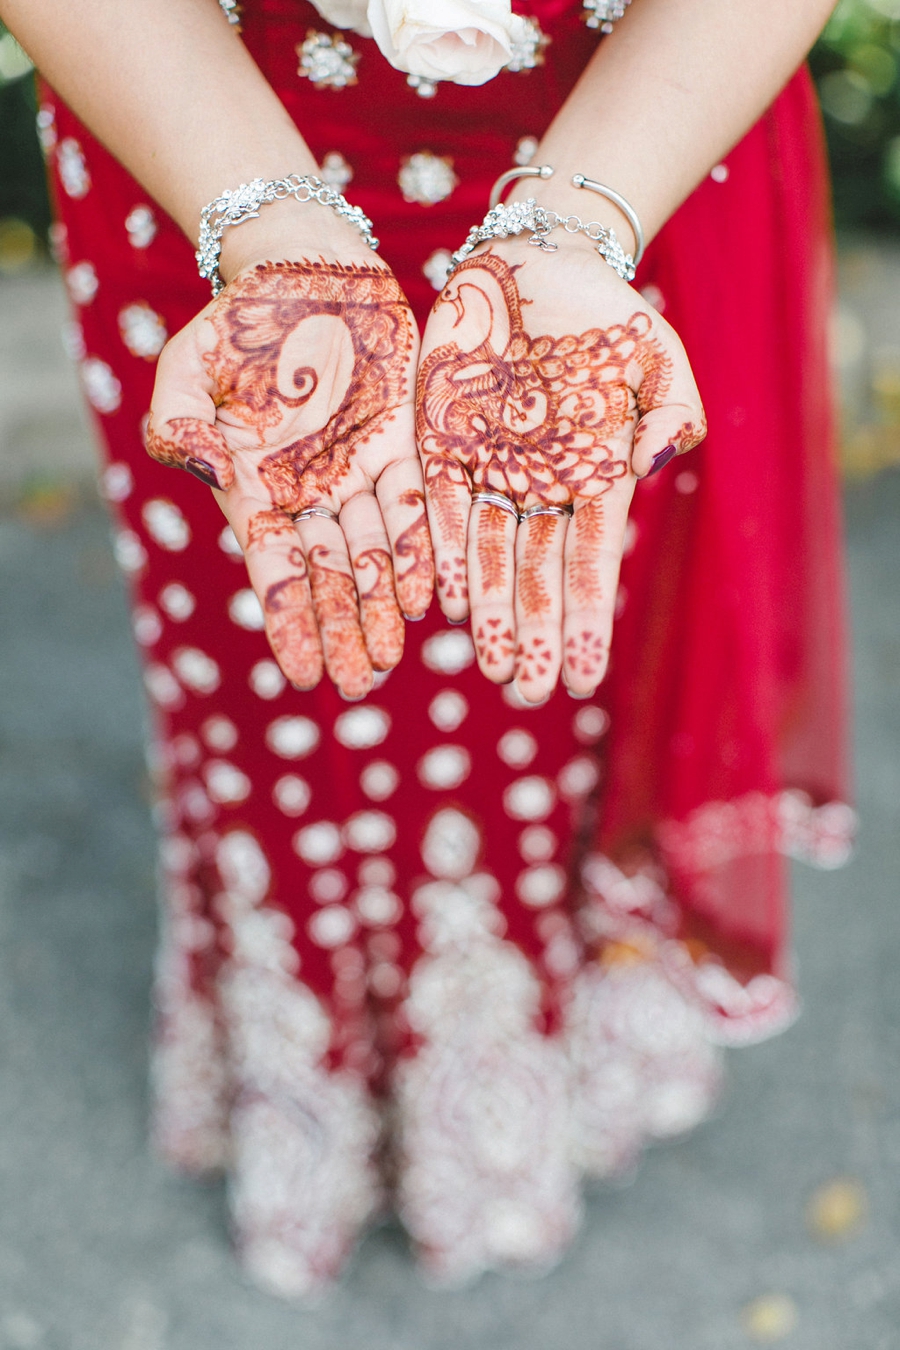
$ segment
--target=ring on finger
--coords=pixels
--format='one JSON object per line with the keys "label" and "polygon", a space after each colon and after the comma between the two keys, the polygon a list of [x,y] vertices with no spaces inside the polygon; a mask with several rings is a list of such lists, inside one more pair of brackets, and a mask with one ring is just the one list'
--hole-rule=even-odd
{"label": "ring on finger", "polygon": [[313,517],[319,516],[337,522],[339,518],[337,514],[327,507],[321,506],[310,506],[300,511],[290,518],[295,522],[303,521]]}
{"label": "ring on finger", "polygon": [[538,503],[527,508],[520,513],[519,520],[524,521],[537,516],[556,516],[564,518],[572,517],[574,508],[570,505],[561,506]]}
{"label": "ring on finger", "polygon": [[477,503],[494,505],[512,515],[518,523],[520,518],[518,509],[513,502],[502,494],[491,490],[481,490],[473,493],[471,500],[473,505]]}

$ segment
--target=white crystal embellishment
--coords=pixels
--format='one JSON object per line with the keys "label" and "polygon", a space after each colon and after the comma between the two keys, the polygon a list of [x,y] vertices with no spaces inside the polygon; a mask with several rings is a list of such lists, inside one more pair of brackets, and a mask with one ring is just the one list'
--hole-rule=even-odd
{"label": "white crystal embellishment", "polygon": [[309,79],[318,88],[342,89],[357,82],[355,69],[360,57],[339,34],[330,35],[310,30],[305,41],[296,48],[300,60],[298,74]]}
{"label": "white crystal embellishment", "polygon": [[452,159],[436,155],[429,151],[424,151],[409,156],[404,160],[398,176],[398,182],[404,199],[408,202],[417,202],[423,205],[434,205],[448,198],[459,181],[454,171]]}

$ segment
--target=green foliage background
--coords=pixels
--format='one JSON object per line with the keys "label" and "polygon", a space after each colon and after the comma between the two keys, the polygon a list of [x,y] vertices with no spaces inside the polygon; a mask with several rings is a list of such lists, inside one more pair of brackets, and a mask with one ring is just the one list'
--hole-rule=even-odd
{"label": "green foliage background", "polygon": [[[810,59],[820,93],[833,172],[837,225],[888,231],[900,224],[900,0],[841,0]],[[42,241],[50,221],[41,156],[35,132],[35,99],[33,82],[18,49],[0,25],[0,222],[11,218],[27,222]]]}

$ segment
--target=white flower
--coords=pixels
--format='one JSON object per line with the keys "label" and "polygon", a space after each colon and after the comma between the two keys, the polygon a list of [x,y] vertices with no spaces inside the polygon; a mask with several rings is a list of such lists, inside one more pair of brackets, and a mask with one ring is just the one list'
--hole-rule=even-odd
{"label": "white flower", "polygon": [[447,80],[466,85],[480,85],[494,77],[512,58],[514,48],[527,38],[527,20],[512,14],[509,0],[370,0],[367,13],[373,35],[384,56],[396,69],[430,80]]}
{"label": "white flower", "polygon": [[367,17],[368,0],[313,0],[315,8],[325,20],[339,28],[351,29],[365,36],[373,36]]}

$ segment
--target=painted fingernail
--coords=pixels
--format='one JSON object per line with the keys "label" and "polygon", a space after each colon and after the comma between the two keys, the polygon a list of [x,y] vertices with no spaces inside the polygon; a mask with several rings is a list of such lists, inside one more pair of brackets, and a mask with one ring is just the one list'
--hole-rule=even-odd
{"label": "painted fingernail", "polygon": [[218,489],[220,485],[214,469],[207,462],[195,457],[190,457],[185,462],[184,468],[207,486]]}
{"label": "painted fingernail", "polygon": [[651,468],[646,476],[649,477],[653,475],[663,468],[677,454],[677,446],[670,445],[653,456]]}

